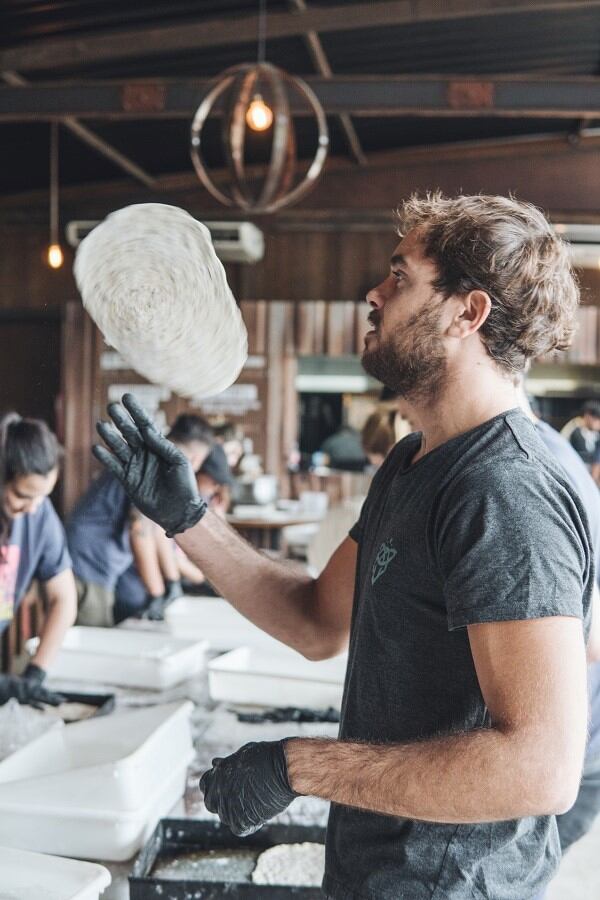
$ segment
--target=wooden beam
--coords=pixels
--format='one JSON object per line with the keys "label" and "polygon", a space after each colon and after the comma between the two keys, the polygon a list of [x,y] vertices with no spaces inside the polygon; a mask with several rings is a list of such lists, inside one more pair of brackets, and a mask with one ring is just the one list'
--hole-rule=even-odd
{"label": "wooden beam", "polygon": [[[334,75],[318,32],[311,30],[304,35],[304,40],[316,70],[323,77],[331,79]],[[367,159],[352,119],[347,113],[340,113],[338,120],[343,131],[351,153],[359,165],[367,165]],[[307,8],[306,0],[289,0],[299,12],[305,12]]]}
{"label": "wooden beam", "polygon": [[[108,159],[119,168],[131,175],[150,189],[156,185],[156,179],[150,175],[134,162],[74,117],[67,116],[60,119],[61,124],[84,143]],[[28,82],[18,73],[11,71],[5,71],[0,74],[6,84],[17,87],[26,86]]]}
{"label": "wooden beam", "polygon": [[[89,65],[95,63],[158,55],[217,46],[226,46],[251,43],[257,30],[257,16],[224,17],[182,24],[160,25],[133,28],[113,32],[42,40],[0,51],[0,68],[21,71],[48,70]],[[310,8],[302,12],[272,12],[267,18],[267,38],[272,39],[299,35],[309,32],[341,32],[367,28],[532,12],[573,11],[579,9],[593,9],[600,6],[600,0],[443,0],[381,0],[373,2]]]}
{"label": "wooden beam", "polygon": [[[268,217],[251,217],[259,223],[266,220],[271,228],[306,227],[307,220],[325,229],[336,223],[343,228],[367,229],[375,223],[392,223],[394,203],[408,191],[441,186],[450,191],[446,178],[447,171],[458,171],[456,191],[469,184],[474,169],[505,173],[511,189],[526,197],[529,182],[545,171],[549,159],[561,161],[561,174],[536,200],[541,206],[561,210],[565,217],[574,208],[582,221],[598,219],[596,197],[589,185],[595,183],[600,162],[600,129],[588,129],[576,146],[568,142],[567,133],[474,141],[382,151],[370,154],[368,168],[359,168],[347,157],[330,157],[316,191],[298,206]],[[225,209],[212,200],[191,170],[160,177],[154,197],[140,187],[123,180],[61,187],[61,207],[63,218],[102,218],[113,209],[133,203],[151,200],[183,206],[204,219],[240,219],[239,211]],[[47,190],[37,190],[0,197],[0,222],[20,223],[45,222],[47,217]],[[500,192],[497,174],[472,189]],[[214,171],[215,180],[220,182],[228,177],[224,171]],[[386,193],[377,188],[381,178],[386,179]],[[416,172],[429,173],[418,183]],[[573,186],[573,193],[566,198],[561,196]],[[583,180],[587,185],[584,191],[581,185]]]}
{"label": "wooden beam", "polygon": [[[495,116],[517,118],[595,118],[600,116],[600,77],[497,76],[486,78],[471,76],[431,76],[357,75],[327,77],[313,76],[306,79],[315,92],[327,113],[369,117],[411,116],[428,117]],[[163,79],[157,80],[35,83],[22,87],[0,87],[0,122],[51,120],[67,116],[99,120],[169,118],[191,118],[211,82],[206,80]],[[290,98],[292,113],[299,116],[313,114],[301,97],[294,94]],[[221,109],[217,104],[214,115],[220,115]]]}

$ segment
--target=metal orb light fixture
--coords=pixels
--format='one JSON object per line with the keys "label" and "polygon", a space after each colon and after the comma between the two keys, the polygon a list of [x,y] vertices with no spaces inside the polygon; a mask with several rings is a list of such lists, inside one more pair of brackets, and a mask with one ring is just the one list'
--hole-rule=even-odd
{"label": "metal orb light fixture", "polygon": [[[258,213],[270,213],[297,202],[314,186],[321,172],[328,152],[329,138],[326,117],[322,107],[311,88],[302,80],[269,63],[260,60],[256,63],[238,65],[225,71],[212,84],[199,105],[191,125],[191,156],[197,175],[206,189],[224,205]],[[223,112],[221,134],[231,181],[228,189],[218,187],[210,177],[202,153],[204,125],[218,100],[223,104]],[[295,91],[316,118],[318,136],[316,151],[305,175],[298,180],[296,175],[298,164],[294,123],[290,109],[290,96]],[[271,132],[270,158],[266,172],[257,191],[255,179],[249,179],[245,157],[247,129],[260,133]]]}

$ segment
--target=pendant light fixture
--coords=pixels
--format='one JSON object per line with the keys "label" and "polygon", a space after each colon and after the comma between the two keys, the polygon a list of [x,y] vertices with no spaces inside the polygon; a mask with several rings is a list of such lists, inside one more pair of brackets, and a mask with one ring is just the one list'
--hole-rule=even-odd
{"label": "pendant light fixture", "polygon": [[[326,116],[315,94],[305,82],[266,61],[266,0],[259,0],[258,33],[258,58],[256,63],[246,63],[227,69],[211,83],[196,112],[191,127],[191,154],[194,167],[203,186],[222,204],[255,213],[270,213],[297,202],[314,186],[323,168],[328,151],[329,139]],[[217,101],[221,101],[223,112],[222,117],[221,138],[230,181],[228,186],[217,186],[211,178],[203,156],[204,126]],[[296,174],[299,165],[294,124],[290,109],[290,95],[295,94],[301,98],[301,104],[315,116],[317,127],[317,146],[305,174],[297,179]],[[248,175],[246,159],[246,143],[249,131],[255,134],[253,144],[262,139],[270,142],[269,160],[263,178]]]}
{"label": "pendant light fixture", "polygon": [[58,133],[58,125],[57,121],[52,121],[50,127],[50,243],[48,247],[46,257],[49,267],[56,270],[63,266],[64,256],[59,240],[59,180]]}

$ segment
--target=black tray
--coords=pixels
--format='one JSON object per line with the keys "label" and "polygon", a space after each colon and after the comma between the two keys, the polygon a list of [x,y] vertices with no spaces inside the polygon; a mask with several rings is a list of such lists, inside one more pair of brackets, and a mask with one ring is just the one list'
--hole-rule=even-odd
{"label": "black tray", "polygon": [[261,852],[277,844],[310,842],[323,843],[325,839],[325,829],[317,826],[267,825],[250,837],[242,838],[234,836],[228,828],[217,821],[186,819],[162,819],[135,861],[129,880],[130,890],[130,900],[155,900],[159,894],[172,900],[187,900],[191,897],[201,900],[279,900],[289,900],[292,896],[304,900],[323,900],[324,895],[319,887],[299,887],[223,882],[208,882],[188,879],[176,880],[156,878],[150,875],[158,857],[162,855],[199,850],[232,849],[247,849]]}
{"label": "black tray", "polygon": [[64,701],[77,703],[88,704],[96,707],[96,711],[89,718],[107,715],[113,711],[115,707],[115,694],[101,694],[74,692],[61,690],[57,692],[66,700]]}

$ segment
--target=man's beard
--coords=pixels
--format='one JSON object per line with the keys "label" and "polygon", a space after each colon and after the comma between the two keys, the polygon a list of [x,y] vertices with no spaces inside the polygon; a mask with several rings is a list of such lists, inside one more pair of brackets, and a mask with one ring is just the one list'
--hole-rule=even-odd
{"label": "man's beard", "polygon": [[[439,329],[439,303],[412,316],[406,323],[396,326],[394,333],[385,338],[376,334],[374,347],[365,349],[362,356],[362,364],[365,371],[383,383],[387,388],[411,401],[433,401],[440,393],[446,381],[447,373],[446,357]],[[375,309],[368,318],[377,326],[380,320],[379,314]]]}

